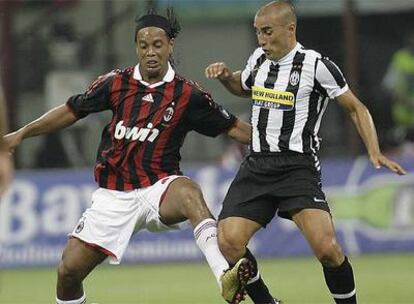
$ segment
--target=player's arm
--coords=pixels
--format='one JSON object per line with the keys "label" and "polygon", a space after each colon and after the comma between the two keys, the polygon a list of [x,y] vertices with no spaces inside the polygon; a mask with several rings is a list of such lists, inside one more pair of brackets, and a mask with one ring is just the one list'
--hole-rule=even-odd
{"label": "player's arm", "polygon": [[54,108],[43,115],[37,119],[29,123],[23,127],[16,131],[8,134],[4,138],[9,149],[9,150],[13,151],[14,148],[21,143],[21,141],[27,138],[49,133],[66,127],[72,124],[78,120],[78,119],[69,107],[65,104],[59,106]]}
{"label": "player's arm", "polygon": [[241,80],[241,71],[232,72],[227,66],[224,62],[214,63],[209,65],[205,70],[205,77],[212,79],[218,79],[224,86],[229,92],[237,96],[244,97],[248,97],[251,95],[251,91],[247,91],[242,87]]}
{"label": "player's arm", "polygon": [[0,151],[6,150],[7,148],[3,139],[3,135],[4,136],[6,132],[7,122],[6,108],[6,104],[3,92],[1,85],[1,78],[0,80]]}
{"label": "player's arm", "polygon": [[251,125],[244,121],[240,119],[237,119],[233,126],[227,131],[227,135],[231,137],[233,139],[243,144],[250,144],[251,138]]}
{"label": "player's arm", "polygon": [[397,163],[389,159],[382,154],[379,147],[377,133],[371,114],[365,105],[353,94],[351,90],[347,90],[346,92],[336,97],[337,102],[348,111],[352,120],[362,139],[368,152],[369,158],[375,168],[379,169],[383,165],[390,169],[392,171],[400,175],[406,174],[406,171]]}
{"label": "player's arm", "polygon": [[1,78],[0,81],[0,198],[4,194],[8,187],[11,181],[13,173],[13,164],[11,160],[10,156],[7,150],[7,146],[5,141],[4,141],[3,137],[6,131],[7,123],[6,104],[1,85]]}

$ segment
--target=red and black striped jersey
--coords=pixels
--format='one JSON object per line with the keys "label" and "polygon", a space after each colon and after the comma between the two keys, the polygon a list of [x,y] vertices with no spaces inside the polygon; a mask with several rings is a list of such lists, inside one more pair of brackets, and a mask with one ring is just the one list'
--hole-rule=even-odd
{"label": "red and black striped jersey", "polygon": [[167,176],[174,174],[182,174],[179,167],[180,151],[187,133],[192,130],[208,136],[215,137],[232,127],[237,118],[213,101],[210,95],[193,82],[176,75],[171,67],[162,81],[156,84],[150,85],[141,80],[138,66],[120,70],[116,70],[101,76],[89,87],[85,93],[70,97],[66,104],[78,118],[83,118],[89,114],[106,110],[111,110],[113,114],[111,121],[103,130],[95,167],[95,178],[100,187],[122,191],[127,191],[148,186]]}

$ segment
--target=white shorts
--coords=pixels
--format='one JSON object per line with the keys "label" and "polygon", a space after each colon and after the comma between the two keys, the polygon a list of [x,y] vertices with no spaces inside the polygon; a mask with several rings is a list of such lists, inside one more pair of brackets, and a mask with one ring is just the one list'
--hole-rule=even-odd
{"label": "white shorts", "polygon": [[180,229],[180,225],[165,225],[160,219],[159,210],[159,206],[163,197],[172,181],[183,176],[172,175],[160,180],[152,186],[127,192],[111,190],[103,188],[100,188],[93,193],[92,198],[92,205],[83,214],[77,225],[70,235],[83,241],[94,247],[99,246],[109,257],[110,264],[119,264],[131,238],[134,233],[142,229],[146,229],[153,232],[157,232],[175,229]]}

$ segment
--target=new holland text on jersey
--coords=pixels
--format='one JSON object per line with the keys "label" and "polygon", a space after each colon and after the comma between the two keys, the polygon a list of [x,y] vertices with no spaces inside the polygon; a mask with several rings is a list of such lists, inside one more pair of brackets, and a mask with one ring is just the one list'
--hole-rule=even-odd
{"label": "new holland text on jersey", "polygon": [[295,98],[293,92],[280,91],[272,89],[265,88],[257,86],[252,86],[252,98],[254,105],[271,109],[286,110],[284,111],[293,109],[295,102]]}

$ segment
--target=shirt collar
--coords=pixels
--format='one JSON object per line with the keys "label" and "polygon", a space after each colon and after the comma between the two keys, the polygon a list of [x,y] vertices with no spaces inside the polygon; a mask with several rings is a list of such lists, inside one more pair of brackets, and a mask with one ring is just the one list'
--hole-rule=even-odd
{"label": "shirt collar", "polygon": [[281,58],[277,61],[272,61],[275,63],[281,63],[287,60],[289,60],[293,58],[296,53],[299,49],[303,48],[303,46],[298,42],[297,42],[295,47],[287,54],[283,57]]}
{"label": "shirt collar", "polygon": [[168,68],[167,72],[161,81],[151,84],[143,80],[139,68],[139,64],[136,65],[134,69],[133,78],[138,81],[139,81],[144,85],[150,88],[153,88],[163,84],[164,83],[173,81],[173,80],[175,76],[175,72],[170,63],[168,61]]}

